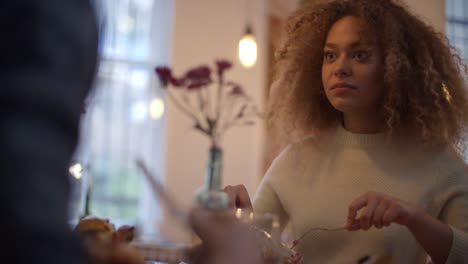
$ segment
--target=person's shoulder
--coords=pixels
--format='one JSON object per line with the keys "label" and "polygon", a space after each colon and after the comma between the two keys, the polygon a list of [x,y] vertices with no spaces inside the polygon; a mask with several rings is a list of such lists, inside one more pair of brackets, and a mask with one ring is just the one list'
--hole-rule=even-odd
{"label": "person's shoulder", "polygon": [[322,141],[316,136],[311,135],[290,143],[283,149],[278,157],[287,158],[294,158],[296,161],[298,157],[310,157],[310,155],[314,155],[316,153],[324,151],[324,141]]}
{"label": "person's shoulder", "polygon": [[468,166],[465,160],[463,153],[458,149],[452,146],[448,146],[434,154],[436,162],[434,163],[442,176],[447,180],[464,184],[468,184]]}
{"label": "person's shoulder", "polygon": [[323,156],[324,149],[323,144],[317,137],[309,136],[297,141],[291,142],[283,148],[273,161],[272,166],[275,170],[298,170],[304,167],[308,164],[312,163],[317,159]]}
{"label": "person's shoulder", "polygon": [[441,149],[438,151],[434,152],[435,156],[435,158],[439,160],[441,164],[446,165],[453,169],[466,169],[467,165],[463,154],[460,150],[452,146],[446,146],[445,148]]}

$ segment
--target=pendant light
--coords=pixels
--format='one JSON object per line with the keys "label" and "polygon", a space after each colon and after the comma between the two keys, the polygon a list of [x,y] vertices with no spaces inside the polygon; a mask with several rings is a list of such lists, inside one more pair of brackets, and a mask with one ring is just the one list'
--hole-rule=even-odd
{"label": "pendant light", "polygon": [[[255,37],[252,28],[251,23],[247,22],[244,34],[239,42],[238,49],[238,53],[239,59],[241,63],[244,67],[249,68],[255,65],[257,58],[257,45]],[[253,0],[246,0],[246,12],[253,9],[247,8],[247,3]]]}

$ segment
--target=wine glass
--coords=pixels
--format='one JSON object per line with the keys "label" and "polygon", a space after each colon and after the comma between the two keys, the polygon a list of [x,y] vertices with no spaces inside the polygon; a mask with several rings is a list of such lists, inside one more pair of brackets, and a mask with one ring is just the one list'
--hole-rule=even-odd
{"label": "wine glass", "polygon": [[281,232],[279,218],[277,215],[270,213],[255,213],[250,210],[238,208],[235,212],[235,216],[241,221],[246,223],[251,226],[256,235],[261,247],[262,255],[264,262],[269,263],[301,263],[299,262],[291,261],[297,258],[297,253],[281,242]]}

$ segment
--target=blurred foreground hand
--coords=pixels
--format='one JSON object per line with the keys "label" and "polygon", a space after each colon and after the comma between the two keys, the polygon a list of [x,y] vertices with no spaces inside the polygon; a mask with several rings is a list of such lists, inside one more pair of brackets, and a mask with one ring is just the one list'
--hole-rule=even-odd
{"label": "blurred foreground hand", "polygon": [[231,211],[215,211],[206,209],[194,208],[190,213],[190,221],[196,234],[200,237],[203,242],[202,246],[196,250],[192,256],[193,263],[200,264],[214,264],[218,263],[231,264],[236,264],[240,263],[247,264],[261,263],[262,258],[260,245],[259,245],[254,233],[248,225],[239,221]]}
{"label": "blurred foreground hand", "polygon": [[143,258],[135,248],[133,248],[126,244],[115,239],[111,241],[96,241],[90,242],[85,243],[90,264],[146,264]]}

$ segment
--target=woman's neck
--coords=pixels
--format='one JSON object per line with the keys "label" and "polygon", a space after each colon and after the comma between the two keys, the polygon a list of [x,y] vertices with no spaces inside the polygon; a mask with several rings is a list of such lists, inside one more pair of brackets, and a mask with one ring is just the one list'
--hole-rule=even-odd
{"label": "woman's neck", "polygon": [[351,114],[343,113],[343,127],[348,131],[353,133],[362,134],[372,134],[379,133],[383,132],[385,128],[385,124],[382,117],[379,115],[372,114],[367,115],[357,114]]}

